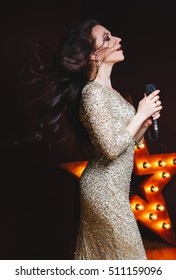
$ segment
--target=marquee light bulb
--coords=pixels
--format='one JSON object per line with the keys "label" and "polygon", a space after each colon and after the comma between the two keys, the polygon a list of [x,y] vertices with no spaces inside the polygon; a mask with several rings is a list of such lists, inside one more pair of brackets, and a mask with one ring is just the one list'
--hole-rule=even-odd
{"label": "marquee light bulb", "polygon": [[166,223],[163,223],[162,226],[163,229],[169,229],[171,227],[170,224]]}
{"label": "marquee light bulb", "polygon": [[144,208],[144,206],[140,204],[136,204],[135,209],[138,210],[143,210]]}
{"label": "marquee light bulb", "polygon": [[158,164],[160,167],[167,165],[166,164],[164,161],[160,160],[159,159]]}
{"label": "marquee light bulb", "polygon": [[138,142],[137,147],[139,149],[141,149],[145,147],[144,143],[139,144]]}
{"label": "marquee light bulb", "polygon": [[161,211],[162,211],[166,208],[162,205],[158,204],[157,203],[156,210]]}
{"label": "marquee light bulb", "polygon": [[169,178],[170,177],[170,173],[166,172],[163,172],[162,175],[163,178]]}
{"label": "marquee light bulb", "polygon": [[148,168],[152,165],[150,163],[146,162],[143,163],[143,168]]}
{"label": "marquee light bulb", "polygon": [[157,214],[153,214],[151,213],[150,212],[149,217],[151,220],[156,220],[158,218]]}
{"label": "marquee light bulb", "polygon": [[160,189],[159,188],[158,186],[151,186],[150,190],[152,191],[150,192],[156,192]]}

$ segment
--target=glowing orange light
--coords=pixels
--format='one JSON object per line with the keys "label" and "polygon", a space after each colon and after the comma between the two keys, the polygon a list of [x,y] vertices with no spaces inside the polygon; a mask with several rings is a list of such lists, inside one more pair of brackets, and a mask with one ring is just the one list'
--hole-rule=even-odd
{"label": "glowing orange light", "polygon": [[166,208],[162,205],[158,204],[157,203],[156,210],[161,211],[162,211]]}
{"label": "glowing orange light", "polygon": [[159,187],[157,186],[151,186],[150,190],[151,192],[155,192],[159,191]]}
{"label": "glowing orange light", "polygon": [[157,214],[154,214],[150,213],[149,216],[150,219],[153,220],[157,220],[158,217]]}
{"label": "glowing orange light", "polygon": [[159,159],[158,164],[160,167],[167,165],[166,164],[164,161],[160,160]]}
{"label": "glowing orange light", "polygon": [[145,146],[145,144],[143,143],[139,144],[136,145],[137,149],[143,149]]}
{"label": "glowing orange light", "polygon": [[[172,228],[171,222],[169,218],[169,214],[166,207],[164,198],[162,194],[162,191],[164,188],[176,173],[176,153],[168,154],[150,154],[145,143],[145,147],[142,149],[136,149],[135,154],[134,171],[137,176],[144,175],[144,176],[149,175],[140,183],[139,187],[145,199],[142,199],[139,195],[135,195],[130,198],[131,202],[135,201],[140,204],[144,205],[144,211],[134,211],[135,216],[137,220],[143,224],[151,230],[172,244],[176,245],[176,235]],[[143,165],[144,162],[149,162],[152,166],[149,168],[144,168]],[[171,226],[165,231],[162,226],[164,222]],[[158,214],[158,219],[154,220],[155,217],[151,215],[149,219],[149,213],[154,214]],[[156,209],[157,205],[161,205]],[[165,229],[168,225],[164,225]]]}
{"label": "glowing orange light", "polygon": [[163,172],[162,175],[163,178],[169,178],[170,177],[170,173],[166,172]]}
{"label": "glowing orange light", "polygon": [[146,162],[143,163],[143,168],[148,168],[152,165],[150,163]]}
{"label": "glowing orange light", "polygon": [[68,162],[59,164],[59,167],[63,169],[73,175],[78,179],[79,179],[82,173],[87,165],[88,162],[86,161],[82,162]]}
{"label": "glowing orange light", "polygon": [[162,226],[163,229],[169,229],[171,227],[170,224],[166,223],[163,223]]}
{"label": "glowing orange light", "polygon": [[135,209],[138,210],[143,210],[144,208],[144,206],[140,204],[136,204]]}

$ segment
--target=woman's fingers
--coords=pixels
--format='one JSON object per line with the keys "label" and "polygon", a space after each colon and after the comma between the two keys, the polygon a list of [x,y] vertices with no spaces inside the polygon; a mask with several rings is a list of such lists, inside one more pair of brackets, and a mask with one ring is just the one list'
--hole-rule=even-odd
{"label": "woman's fingers", "polygon": [[159,94],[160,90],[156,90],[149,95],[148,95],[145,93],[144,92],[144,97],[139,103],[138,111],[144,116],[146,116],[146,118],[153,118],[153,120],[158,119],[160,116],[160,112],[162,109],[160,98]]}
{"label": "woman's fingers", "polygon": [[161,106],[161,101],[159,100],[158,99],[155,103],[157,108],[160,104]]}
{"label": "woman's fingers", "polygon": [[160,111],[155,113],[152,115],[153,120],[155,120],[159,118],[160,116]]}
{"label": "woman's fingers", "polygon": [[161,101],[159,101],[160,97],[159,94],[160,90],[155,90],[155,91],[151,93],[151,94],[147,96],[145,95],[147,98],[149,100],[155,103],[159,106],[161,103]]}
{"label": "woman's fingers", "polygon": [[156,90],[154,91],[146,97],[149,99],[152,99],[158,95],[160,91],[161,90]]}

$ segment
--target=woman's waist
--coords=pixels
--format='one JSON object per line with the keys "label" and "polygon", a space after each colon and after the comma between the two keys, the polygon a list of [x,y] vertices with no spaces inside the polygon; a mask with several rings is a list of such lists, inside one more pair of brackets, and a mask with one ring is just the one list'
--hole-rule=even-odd
{"label": "woman's waist", "polygon": [[133,166],[134,158],[134,152],[132,149],[130,152],[122,153],[116,157],[116,158],[112,160],[107,157],[107,156],[102,153],[101,153],[98,151],[97,153],[96,150],[92,158],[89,162],[89,166],[95,166],[99,167],[112,168],[116,166],[120,167],[120,166],[124,167],[122,166],[128,167]]}
{"label": "woman's waist", "polygon": [[131,176],[134,165],[134,163],[133,158],[129,159],[129,157],[127,158],[122,158],[118,157],[117,159],[110,162],[108,162],[104,160],[96,158],[92,158],[92,160],[88,162],[88,163],[84,171],[84,175],[89,176],[101,176],[102,178],[105,177],[110,176],[115,178],[121,177],[125,175],[126,178],[130,178]]}

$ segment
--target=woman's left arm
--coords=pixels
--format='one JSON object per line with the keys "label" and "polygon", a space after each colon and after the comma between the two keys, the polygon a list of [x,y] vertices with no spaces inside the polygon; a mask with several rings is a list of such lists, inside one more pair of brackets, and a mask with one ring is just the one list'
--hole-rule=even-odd
{"label": "woman's left arm", "polygon": [[143,141],[145,132],[146,132],[150,125],[152,125],[152,121],[150,118],[145,121],[143,123],[138,131],[135,136],[135,139],[136,143],[139,143]]}

